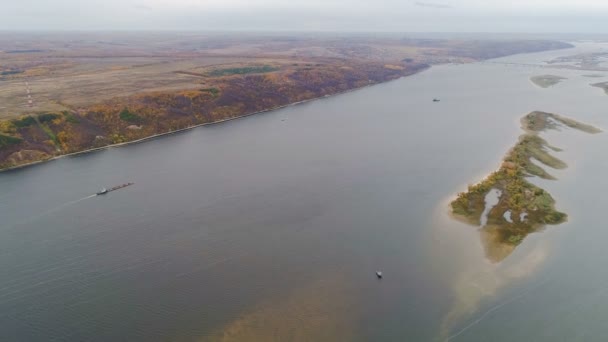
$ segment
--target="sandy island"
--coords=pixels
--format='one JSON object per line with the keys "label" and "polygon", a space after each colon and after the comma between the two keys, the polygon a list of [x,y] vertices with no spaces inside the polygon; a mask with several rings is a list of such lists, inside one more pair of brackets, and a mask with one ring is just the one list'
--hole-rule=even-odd
{"label": "sandy island", "polygon": [[591,84],[591,86],[596,87],[603,89],[606,94],[608,95],[608,82],[603,82],[599,83]]}
{"label": "sandy island", "polygon": [[567,78],[559,76],[551,75],[537,75],[539,76],[534,76],[529,79],[536,85],[542,88],[548,88],[553,86],[561,82],[562,81],[567,79]]}
{"label": "sandy island", "polygon": [[[469,186],[466,192],[461,192],[450,204],[453,216],[472,225],[482,226],[482,216],[487,212],[486,220],[481,230],[487,257],[494,261],[500,261],[509,254],[491,255],[497,246],[515,246],[521,243],[527,235],[540,229],[546,225],[557,225],[567,220],[567,215],[555,209],[555,201],[549,193],[528,181],[527,178],[535,176],[545,179],[556,179],[539,165],[539,163],[554,169],[564,169],[566,164],[548,152],[561,150],[548,144],[538,133],[563,126],[593,134],[601,132],[598,128],[555,114],[537,111],[528,114],[521,119],[522,128],[525,133],[521,135],[518,142],[506,155],[499,169],[477,184]],[[496,204],[490,208],[486,208],[487,195],[493,190],[498,191],[498,199]]]}

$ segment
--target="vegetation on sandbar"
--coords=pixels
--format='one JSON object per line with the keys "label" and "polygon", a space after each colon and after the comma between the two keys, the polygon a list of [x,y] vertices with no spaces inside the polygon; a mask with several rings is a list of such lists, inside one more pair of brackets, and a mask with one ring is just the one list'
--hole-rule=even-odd
{"label": "vegetation on sandbar", "polygon": [[604,90],[607,95],[608,93],[608,82],[603,82],[599,83],[591,84],[591,86],[600,88]]}
{"label": "vegetation on sandbar", "polygon": [[559,124],[588,133],[594,134],[602,132],[601,130],[591,125],[585,124],[569,118],[555,114],[540,111],[536,111],[527,115],[521,120],[523,129],[529,132],[537,133],[547,129],[558,129]]}
{"label": "vegetation on sandbar", "polygon": [[534,76],[529,79],[536,85],[543,88],[548,88],[557,84],[566,79],[567,78],[559,76],[551,75],[537,75],[539,76]]}
{"label": "vegetation on sandbar", "polygon": [[482,221],[482,216],[486,209],[486,196],[493,188],[500,191],[498,203],[487,212],[487,220],[482,230],[490,230],[498,244],[515,246],[522,242],[527,235],[540,229],[547,224],[554,225],[566,221],[568,215],[555,209],[555,201],[549,193],[528,181],[527,178],[535,176],[545,179],[556,179],[543,169],[538,163],[558,170],[566,167],[564,162],[550,154],[549,151],[560,151],[550,145],[537,134],[545,129],[555,129],[562,125],[580,130],[589,133],[599,133],[600,129],[554,114],[536,111],[529,114],[522,118],[521,123],[525,132],[513,148],[507,153],[500,168],[478,184],[468,186],[467,192],[461,192],[451,204],[453,214],[469,223],[479,226]]}

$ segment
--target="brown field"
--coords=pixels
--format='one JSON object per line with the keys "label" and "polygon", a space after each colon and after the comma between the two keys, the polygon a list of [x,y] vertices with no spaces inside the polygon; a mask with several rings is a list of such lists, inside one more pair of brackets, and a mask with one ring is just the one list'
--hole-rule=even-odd
{"label": "brown field", "polygon": [[[0,34],[0,118],[8,118],[28,113],[68,110],[117,97],[150,92],[196,89],[210,80],[203,73],[211,67],[241,67],[249,65],[275,65],[285,69],[300,69],[319,64],[340,64],[363,61],[397,65],[404,60],[430,64],[453,62],[464,62],[518,52],[560,47],[559,43],[542,41],[521,42],[417,40],[386,37],[313,37],[214,35],[188,34],[179,35],[159,34],[90,34],[47,35],[23,35],[14,40],[14,34]],[[25,81],[29,84],[33,106],[29,107]]]}

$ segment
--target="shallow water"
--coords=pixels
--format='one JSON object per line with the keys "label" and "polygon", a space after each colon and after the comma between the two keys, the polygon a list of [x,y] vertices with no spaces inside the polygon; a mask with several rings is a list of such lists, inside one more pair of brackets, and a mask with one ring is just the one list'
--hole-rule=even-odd
{"label": "shallow water", "polygon": [[[502,157],[521,134],[519,119],[531,110],[553,111],[608,130],[607,97],[583,71],[540,68],[544,60],[606,47],[586,42],[575,49],[514,56],[477,64],[439,66],[413,76],[358,91],[137,144],[59,160],[0,174],[0,340],[97,340],[101,341],[198,340],[323,340],[426,341],[601,340],[608,332],[602,318],[608,314],[603,266],[608,259],[604,244],[608,234],[601,220],[608,183],[602,180],[608,166],[605,156],[608,134],[591,135],[567,130],[542,134],[550,143],[565,150],[555,155],[570,165],[568,169],[551,171],[559,181],[533,181],[554,195],[558,209],[569,214],[569,222],[530,236],[501,263],[491,263],[486,259],[478,230],[448,217],[448,199],[499,167]],[[528,78],[548,72],[569,78],[549,89],[536,88]],[[136,185],[101,196],[89,196],[99,189],[131,181]],[[382,270],[385,278],[377,281],[374,271]]]}

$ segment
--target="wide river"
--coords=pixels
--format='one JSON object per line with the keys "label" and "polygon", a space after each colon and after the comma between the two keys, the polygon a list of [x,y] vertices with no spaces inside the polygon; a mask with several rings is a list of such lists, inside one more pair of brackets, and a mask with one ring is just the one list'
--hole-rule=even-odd
{"label": "wide river", "polygon": [[[608,235],[606,209],[608,205],[608,133],[593,135],[567,130],[542,134],[552,144],[565,150],[557,154],[570,168],[553,172],[558,181],[533,181],[554,195],[558,209],[569,214],[569,222],[529,236],[503,262],[493,263],[486,258],[478,229],[449,218],[448,200],[496,168],[521,133],[518,119],[534,109],[555,112],[608,130],[608,95],[588,84],[608,80],[608,73],[599,78],[584,77],[589,71],[542,68],[543,62],[561,56],[608,49],[607,44],[581,43],[574,49],[513,56],[483,63],[438,66],[417,75],[333,97],[136,144],[73,157],[0,174],[0,340],[9,341],[604,341],[608,333]],[[535,86],[528,78],[548,73],[569,78],[547,90]],[[127,182],[135,185],[101,196],[90,196],[99,189]],[[375,270],[384,272],[384,280],[375,279]]]}

